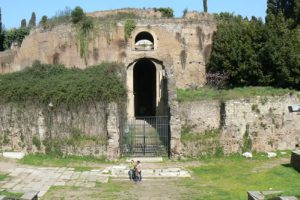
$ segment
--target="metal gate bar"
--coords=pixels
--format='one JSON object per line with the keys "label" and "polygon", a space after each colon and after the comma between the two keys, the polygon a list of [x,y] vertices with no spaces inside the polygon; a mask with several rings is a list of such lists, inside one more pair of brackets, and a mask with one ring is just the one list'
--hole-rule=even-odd
{"label": "metal gate bar", "polygon": [[169,156],[169,117],[160,117],[154,116],[156,117],[147,117],[131,118],[126,120],[124,126],[121,130],[121,138],[120,147],[122,156],[145,156],[149,157],[154,156]]}

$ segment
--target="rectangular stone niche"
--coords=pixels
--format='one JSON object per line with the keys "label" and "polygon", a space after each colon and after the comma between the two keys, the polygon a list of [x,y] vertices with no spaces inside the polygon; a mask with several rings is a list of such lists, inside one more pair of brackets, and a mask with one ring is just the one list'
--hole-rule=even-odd
{"label": "rectangular stone niche", "polygon": [[291,155],[291,166],[299,172],[300,172],[300,150],[296,150],[298,151],[293,151]]}

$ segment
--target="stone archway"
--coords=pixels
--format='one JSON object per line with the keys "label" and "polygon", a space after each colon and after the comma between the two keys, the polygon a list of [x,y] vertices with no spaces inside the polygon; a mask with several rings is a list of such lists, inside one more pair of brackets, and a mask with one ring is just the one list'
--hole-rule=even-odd
{"label": "stone archway", "polygon": [[168,101],[168,97],[167,80],[165,77],[165,68],[162,62],[152,58],[139,58],[133,62],[128,65],[127,70],[127,81],[128,95],[127,116],[131,118],[133,117],[156,116],[169,116]]}

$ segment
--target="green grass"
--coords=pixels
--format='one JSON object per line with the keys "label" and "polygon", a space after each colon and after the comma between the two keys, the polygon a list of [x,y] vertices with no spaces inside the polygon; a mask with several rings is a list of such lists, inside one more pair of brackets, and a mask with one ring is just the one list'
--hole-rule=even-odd
{"label": "green grass", "polygon": [[205,87],[196,90],[186,89],[178,89],[177,91],[177,95],[178,101],[190,101],[211,100],[226,100],[242,98],[249,98],[257,96],[279,96],[290,93],[294,93],[295,91],[293,90],[276,88],[268,87],[251,87],[237,88],[225,90],[219,90],[211,88]]}
{"label": "green grass", "polygon": [[[118,183],[109,180],[108,183],[102,183],[96,182],[96,186],[93,188],[87,188],[64,186],[52,186],[45,196],[43,196],[42,200],[55,199],[67,199],[71,198],[78,199],[108,199],[106,200],[115,199],[133,199],[132,195],[129,192],[132,186],[132,184],[130,188],[130,184]],[[78,198],[73,198],[76,197]]]}
{"label": "green grass", "polygon": [[23,194],[24,193],[11,192],[4,190],[5,191],[0,191],[0,197],[2,195],[9,198],[20,198]]}
{"label": "green grass", "polygon": [[0,173],[0,181],[2,181],[6,179],[8,177],[7,174]]}
{"label": "green grass", "polygon": [[185,199],[189,199],[228,200],[226,199],[242,200],[246,199],[246,192],[252,190],[256,191],[273,190],[279,190],[284,191],[284,194],[300,196],[300,174],[288,165],[288,164],[284,166],[279,164],[272,164],[281,158],[267,159],[265,155],[263,158],[260,154],[254,156],[258,158],[248,160],[240,156],[233,156],[229,157],[208,159],[204,161],[204,166],[189,168],[192,170],[194,178],[192,179],[185,179],[181,184],[192,191],[183,198]]}
{"label": "green grass", "polygon": [[19,163],[28,165],[41,166],[62,167],[71,167],[75,169],[77,171],[83,171],[90,170],[93,168],[87,165],[90,165],[110,163],[112,163],[103,157],[102,158],[98,158],[90,156],[74,156],[58,157],[46,154],[29,154],[19,161]]}

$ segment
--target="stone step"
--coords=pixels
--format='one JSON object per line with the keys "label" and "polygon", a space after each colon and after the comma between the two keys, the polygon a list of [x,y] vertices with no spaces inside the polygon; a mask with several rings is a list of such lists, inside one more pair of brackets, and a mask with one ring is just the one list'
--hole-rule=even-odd
{"label": "stone step", "polygon": [[151,163],[162,162],[163,160],[163,158],[161,157],[132,157],[130,158],[129,158],[125,161],[130,162],[132,160],[136,161],[138,160],[143,163]]}

